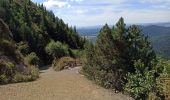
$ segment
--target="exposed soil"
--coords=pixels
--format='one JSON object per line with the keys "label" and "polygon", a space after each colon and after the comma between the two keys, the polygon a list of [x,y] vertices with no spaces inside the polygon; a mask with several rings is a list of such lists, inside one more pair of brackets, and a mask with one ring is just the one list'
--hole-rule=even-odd
{"label": "exposed soil", "polygon": [[32,82],[20,83],[11,84],[3,85],[0,86],[0,100],[129,100],[133,99],[126,95],[124,95],[120,93],[117,94],[109,90],[107,90],[99,86],[98,86],[91,81],[87,79],[82,75],[78,73],[79,68],[78,67],[67,70],[65,70],[58,72],[53,71],[53,69],[51,68],[43,70],[40,71],[40,78],[37,80]]}

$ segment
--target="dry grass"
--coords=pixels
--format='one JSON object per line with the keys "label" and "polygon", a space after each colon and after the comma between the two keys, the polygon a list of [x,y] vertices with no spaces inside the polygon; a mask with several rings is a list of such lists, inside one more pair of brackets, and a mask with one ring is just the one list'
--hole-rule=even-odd
{"label": "dry grass", "polygon": [[75,59],[70,57],[63,57],[58,60],[53,61],[53,65],[52,65],[55,71],[58,71],[68,68],[66,64],[68,62],[75,61]]}

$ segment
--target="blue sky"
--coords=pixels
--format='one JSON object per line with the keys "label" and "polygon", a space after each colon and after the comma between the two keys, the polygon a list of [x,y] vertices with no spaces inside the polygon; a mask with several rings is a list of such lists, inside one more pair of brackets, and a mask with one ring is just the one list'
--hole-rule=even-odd
{"label": "blue sky", "polygon": [[34,2],[43,4],[48,10],[52,10],[56,16],[63,19],[64,21],[70,25],[76,26],[79,27],[89,26],[102,25],[106,23],[111,24],[115,24],[121,16],[122,17],[124,18],[126,23],[132,24],[139,23],[147,23],[166,22],[170,22],[170,0],[31,0]]}

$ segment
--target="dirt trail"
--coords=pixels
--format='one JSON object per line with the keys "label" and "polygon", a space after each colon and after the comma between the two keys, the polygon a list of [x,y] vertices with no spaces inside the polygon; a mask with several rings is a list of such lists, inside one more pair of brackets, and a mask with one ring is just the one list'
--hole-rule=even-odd
{"label": "dirt trail", "polygon": [[127,96],[122,94],[116,94],[108,90],[102,88],[94,84],[83,76],[78,73],[79,68],[75,68],[58,72],[53,71],[52,68],[48,68],[50,69],[42,70],[40,73],[40,78],[37,80],[32,82],[22,83],[18,83],[5,85],[1,85],[0,88],[0,100],[129,100],[132,99]]}

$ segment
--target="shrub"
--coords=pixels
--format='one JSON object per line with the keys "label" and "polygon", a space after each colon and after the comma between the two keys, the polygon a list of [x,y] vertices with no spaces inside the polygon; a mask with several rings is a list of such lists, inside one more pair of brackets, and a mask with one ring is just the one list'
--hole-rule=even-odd
{"label": "shrub", "polygon": [[29,74],[25,74],[18,72],[14,75],[13,81],[16,82],[22,82],[25,81],[23,82],[32,81],[38,78],[39,76],[39,72],[38,68],[37,68],[34,66],[30,66],[30,70]]}
{"label": "shrub", "polygon": [[40,61],[39,57],[36,55],[37,54],[33,52],[31,53],[25,57],[26,62],[27,62],[31,65],[39,65]]}
{"label": "shrub", "polygon": [[144,99],[148,98],[149,93],[153,92],[154,88],[155,90],[156,84],[156,79],[154,75],[155,71],[153,70],[148,70],[141,61],[142,60],[137,60],[139,61],[135,61],[134,66],[136,70],[135,73],[128,73],[128,77],[127,78],[128,82],[125,87],[125,90],[131,94],[131,96],[132,96],[136,99]]}
{"label": "shrub", "polygon": [[124,89],[129,93],[136,99],[145,99],[147,98],[149,93],[153,91],[154,91],[156,84],[156,79],[159,75],[159,71],[156,71],[157,68],[155,68],[156,62],[157,64],[156,56],[155,52],[154,52],[150,43],[147,37],[145,37],[141,30],[138,26],[133,25],[127,28],[125,23],[124,22],[123,18],[120,18],[120,19],[117,23],[112,29],[106,24],[100,31],[95,45],[90,45],[86,47],[85,48],[85,54],[83,63],[83,70],[88,77],[106,88],[109,88],[114,89],[117,91],[124,91]]}
{"label": "shrub", "polygon": [[39,69],[38,68],[34,66],[30,66],[30,70],[31,70],[30,74],[31,76],[31,80],[34,80],[38,78],[39,76]]}
{"label": "shrub", "polygon": [[28,43],[24,42],[21,42],[17,44],[17,47],[21,54],[24,56],[28,55],[30,52],[29,48]]}
{"label": "shrub", "polygon": [[64,44],[60,43],[62,42],[56,41],[58,42],[52,41],[48,44],[47,45],[45,49],[48,54],[52,56],[54,57],[52,58],[57,58],[57,59],[64,56],[68,56],[69,52],[68,51],[68,46]]}
{"label": "shrub", "polygon": [[[16,73],[14,76],[13,81],[16,82],[28,81],[29,80],[27,76],[20,73]],[[26,79],[26,77],[27,77],[27,78]]]}
{"label": "shrub", "polygon": [[94,49],[94,45],[90,43],[87,42],[85,45],[85,50],[83,52],[83,56],[82,54],[81,60],[83,64],[82,70],[83,74],[84,74],[90,79],[94,80],[96,78],[94,77],[96,70],[97,72],[97,67],[95,63],[95,60],[94,53],[95,55],[94,51],[95,53]]}
{"label": "shrub", "polygon": [[52,65],[54,69],[54,70],[59,71],[65,69],[66,65],[66,62],[75,61],[75,59],[70,57],[63,57],[57,60],[54,60]]}
{"label": "shrub", "polygon": [[0,64],[0,83],[6,83],[10,82],[15,72],[14,71],[14,64],[12,62],[8,61],[2,61],[1,59]]}
{"label": "shrub", "polygon": [[0,83],[8,83],[8,79],[5,74],[1,74],[3,75],[0,75]]}
{"label": "shrub", "polygon": [[162,62],[159,61],[160,64],[159,65],[163,66],[163,70],[159,77],[157,79],[157,92],[158,96],[164,98],[165,99],[166,98],[168,100],[170,99],[170,60],[168,61],[162,61],[164,62],[160,61]]}
{"label": "shrub", "polygon": [[17,63],[11,59],[7,58],[9,57],[3,56],[4,57],[0,56],[0,84],[4,84],[9,83],[16,82],[31,81],[37,79],[39,76],[39,72],[38,68],[32,65],[24,64],[23,62],[18,64],[19,63]]}
{"label": "shrub", "polygon": [[78,50],[69,49],[69,55],[74,58],[80,58],[82,54],[82,51]]}
{"label": "shrub", "polygon": [[136,62],[136,69],[135,73],[129,73],[127,79],[128,79],[128,83],[126,85],[125,90],[129,92],[135,99],[141,99],[146,100],[144,99],[153,100],[169,100],[170,96],[170,80],[169,71],[168,71],[170,67],[169,61],[163,61],[163,59],[159,59],[157,65],[156,65],[154,70],[151,70],[149,71],[146,69],[142,71],[143,67],[143,64],[139,61]]}
{"label": "shrub", "polygon": [[0,52],[0,56],[8,56],[13,59],[17,62],[21,61],[22,58],[21,57],[19,53],[16,49],[16,47],[14,43],[13,44],[14,41],[7,40],[1,39],[0,40],[0,49],[1,47]]}
{"label": "shrub", "polygon": [[1,47],[0,52],[1,50],[2,54],[9,56],[11,56],[15,58],[16,55],[15,48],[14,44],[10,41],[8,40],[0,39],[0,49]]}

